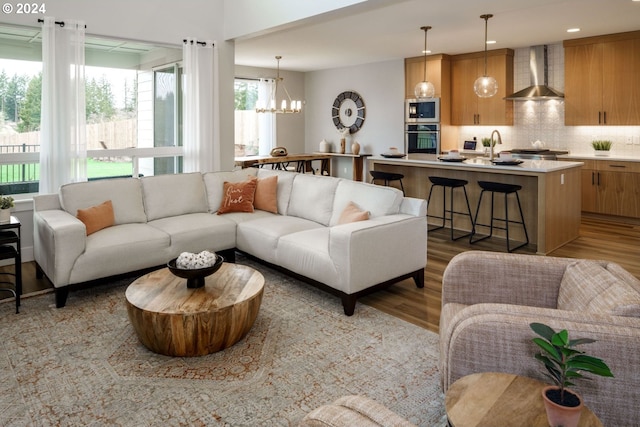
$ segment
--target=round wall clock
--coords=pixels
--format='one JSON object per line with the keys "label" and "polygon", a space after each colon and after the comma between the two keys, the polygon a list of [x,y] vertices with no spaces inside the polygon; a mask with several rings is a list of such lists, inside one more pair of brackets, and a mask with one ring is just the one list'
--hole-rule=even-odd
{"label": "round wall clock", "polygon": [[339,94],[333,102],[332,111],[332,119],[334,124],[338,130],[349,128],[351,134],[358,132],[362,126],[365,118],[365,107],[364,102],[360,95],[354,91],[346,91]]}

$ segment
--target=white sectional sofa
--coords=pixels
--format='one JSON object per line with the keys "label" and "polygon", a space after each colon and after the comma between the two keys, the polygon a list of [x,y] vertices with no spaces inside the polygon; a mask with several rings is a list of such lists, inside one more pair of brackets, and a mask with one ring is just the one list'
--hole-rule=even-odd
{"label": "white sectional sofa", "polygon": [[[199,173],[112,179],[69,184],[62,187],[59,194],[39,195],[34,198],[34,246],[38,278],[44,273],[55,286],[56,306],[64,307],[70,290],[99,279],[162,265],[182,252],[198,252],[206,249],[221,252],[227,260],[235,262],[234,253],[238,250],[288,272],[341,297],[345,315],[353,314],[357,297],[406,278],[413,278],[419,288],[423,286],[427,239],[426,204],[424,200],[405,197],[397,189],[336,178],[250,168],[231,172]],[[241,182],[254,175],[259,179],[277,174],[277,214],[259,210],[216,215],[223,199],[223,182]],[[115,224],[87,236],[85,225],[76,216],[78,210],[97,205],[107,200],[112,200]],[[338,225],[338,219],[349,201],[371,214],[368,220]]]}

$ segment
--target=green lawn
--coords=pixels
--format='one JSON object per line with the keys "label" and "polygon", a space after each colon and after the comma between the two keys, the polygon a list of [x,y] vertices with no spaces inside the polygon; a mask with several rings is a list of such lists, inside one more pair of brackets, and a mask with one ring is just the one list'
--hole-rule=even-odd
{"label": "green lawn", "polygon": [[[132,175],[133,166],[131,161],[127,162],[121,162],[103,161],[90,158],[87,161],[87,172],[88,178],[108,177],[128,175]],[[24,172],[25,176],[23,178],[23,169],[21,165],[4,165],[0,167],[0,183],[11,183],[25,181],[37,181],[39,178],[39,164],[25,165]]]}

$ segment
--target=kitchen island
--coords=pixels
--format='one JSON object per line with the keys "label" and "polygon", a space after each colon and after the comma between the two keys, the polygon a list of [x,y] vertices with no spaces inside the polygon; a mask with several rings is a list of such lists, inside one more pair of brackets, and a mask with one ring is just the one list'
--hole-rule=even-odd
{"label": "kitchen island", "polygon": [[[578,237],[581,215],[581,162],[574,162],[543,160],[524,160],[519,165],[494,165],[489,159],[481,157],[458,162],[442,161],[435,156],[420,155],[416,158],[409,157],[399,158],[371,157],[369,161],[369,170],[377,170],[404,174],[403,184],[407,196],[427,199],[430,187],[429,175],[468,180],[467,191],[474,216],[481,190],[477,181],[490,181],[521,185],[522,189],[519,193],[530,242],[529,246],[539,254],[546,254]],[[431,215],[442,215],[442,191],[434,191],[428,208]],[[488,224],[490,216],[490,204],[486,199],[477,218],[479,223]],[[521,226],[511,225],[510,238],[519,241],[525,241]],[[465,204],[462,192],[455,191],[454,209],[460,211]],[[456,215],[456,229],[469,230],[471,224],[462,217]],[[504,217],[503,197],[496,197],[496,214]],[[509,212],[517,212],[517,206],[514,198],[509,197]],[[494,230],[494,236],[504,238],[504,230]],[[482,226],[476,231],[481,235],[489,232]],[[429,218],[430,223],[442,223],[436,219]]]}

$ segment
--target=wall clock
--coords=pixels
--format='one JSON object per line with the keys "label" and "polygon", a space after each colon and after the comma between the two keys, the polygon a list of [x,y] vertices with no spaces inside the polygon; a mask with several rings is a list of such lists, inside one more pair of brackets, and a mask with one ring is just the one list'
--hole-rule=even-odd
{"label": "wall clock", "polygon": [[335,125],[339,131],[345,128],[349,128],[351,134],[356,133],[362,127],[365,117],[365,106],[362,98],[356,91],[346,91],[339,94],[334,101],[331,114],[334,125]]}

